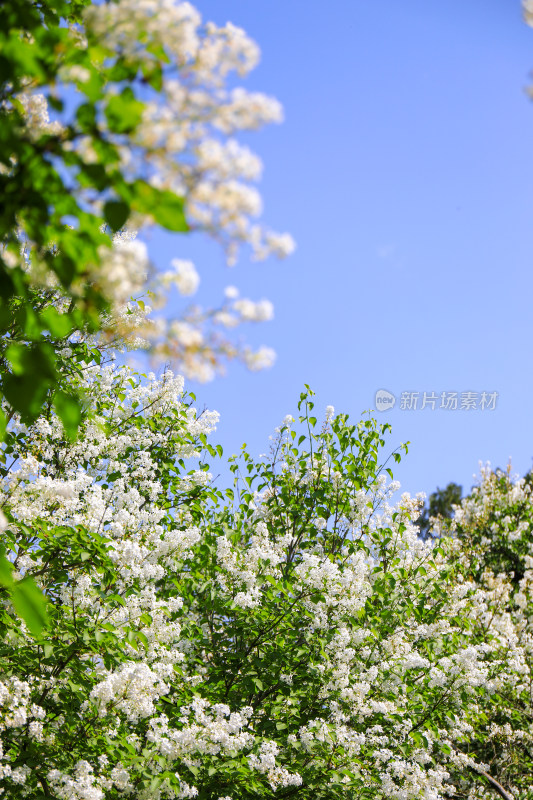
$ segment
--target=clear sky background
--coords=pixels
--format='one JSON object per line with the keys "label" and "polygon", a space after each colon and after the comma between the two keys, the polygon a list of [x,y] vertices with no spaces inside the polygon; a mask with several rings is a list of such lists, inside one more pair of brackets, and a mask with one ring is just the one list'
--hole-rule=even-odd
{"label": "clear sky background", "polygon": [[269,298],[275,305],[275,320],[246,329],[248,341],[274,347],[279,357],[273,369],[255,374],[231,365],[227,377],[203,386],[189,384],[202,404],[222,413],[216,438],[229,456],[245,440],[255,455],[268,450],[268,436],[287,413],[294,413],[304,382],[316,390],[319,413],[330,403],[355,419],[374,405],[375,390],[433,392],[499,392],[495,411],[402,410],[398,407],[377,416],[392,425],[389,450],[409,439],[411,452],[394,472],[405,490],[430,492],[452,480],[469,490],[480,460],[504,467],[512,455],[514,470],[522,474],[533,466],[533,310],[533,104],[525,92],[533,69],[533,30],[523,23],[519,0],[333,0],[327,5],[316,0],[196,0],[203,18],[240,25],[261,45],[262,62],[243,85],[275,96],[284,104],[286,121],[245,139],[264,161],[264,222],[276,230],[292,232],[299,248],[289,260],[256,265],[244,258],[231,270],[217,245],[190,238],[158,234],[150,249],[162,269],[172,257],[193,257],[203,280],[197,300],[217,302],[225,285],[236,284],[251,299]]}

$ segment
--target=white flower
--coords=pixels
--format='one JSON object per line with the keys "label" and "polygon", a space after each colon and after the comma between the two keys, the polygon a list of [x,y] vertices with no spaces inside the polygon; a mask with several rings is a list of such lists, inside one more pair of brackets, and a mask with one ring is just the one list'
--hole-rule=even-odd
{"label": "white flower", "polygon": [[250,321],[266,321],[273,318],[274,309],[272,303],[267,300],[263,300],[256,302],[244,298],[235,301],[233,307],[241,316],[243,320]]}
{"label": "white flower", "polygon": [[249,349],[244,352],[244,360],[247,367],[252,371],[258,371],[270,367],[274,364],[276,357],[275,351],[271,348],[263,346],[254,352]]}
{"label": "white flower", "polygon": [[189,261],[177,259],[173,259],[171,263],[174,271],[165,273],[161,279],[163,283],[167,284],[174,283],[182,295],[187,296],[193,295],[197,291],[200,281],[200,277],[197,272],[193,263]]}
{"label": "white flower", "polygon": [[69,66],[60,68],[58,74],[59,79],[66,82],[76,82],[85,83],[90,80],[91,75],[90,70],[79,65],[71,65]]}

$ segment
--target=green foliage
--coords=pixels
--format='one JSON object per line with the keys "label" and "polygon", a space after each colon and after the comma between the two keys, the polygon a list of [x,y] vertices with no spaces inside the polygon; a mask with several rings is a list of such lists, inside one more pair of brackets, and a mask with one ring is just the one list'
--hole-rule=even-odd
{"label": "green foliage", "polygon": [[[87,0],[7,0],[0,9],[0,193],[2,200],[0,215],[0,395],[28,422],[34,421],[51,396],[73,433],[81,418],[81,401],[61,389],[62,370],[55,340],[75,331],[97,332],[103,315],[109,308],[109,299],[94,277],[101,259],[101,248],[111,246],[110,236],[102,230],[104,221],[114,233],[124,227],[133,211],[152,215],[156,223],[173,231],[187,231],[182,200],[170,192],[157,190],[135,176],[126,179],[119,164],[119,145],[128,147],[145,107],[138,95],[137,69],[129,69],[119,54],[105,53],[96,41],[81,47],[73,26],[80,25]],[[42,94],[61,122],[61,129],[34,120],[26,110],[20,96],[30,97],[36,92]],[[52,283],[68,304],[59,314],[53,294],[39,288]],[[87,80],[70,79],[70,86],[64,82],[69,69],[85,70]],[[153,75],[142,79],[156,85],[161,61],[154,53]],[[75,146],[83,136],[92,157],[82,156]],[[103,214],[96,211],[99,197],[103,202]],[[74,412],[73,403],[78,402],[79,412]]]}
{"label": "green foliage", "polygon": [[425,505],[417,522],[422,539],[426,539],[431,536],[432,518],[438,518],[442,520],[451,520],[453,516],[453,506],[460,504],[462,496],[462,486],[451,481],[444,489],[437,488],[435,492],[431,493],[428,501]]}
{"label": "green foliage", "polygon": [[484,593],[479,622],[472,630],[472,642],[485,641],[490,633],[506,647],[506,658],[495,664],[497,674],[509,660],[517,670],[517,679],[506,686],[496,678],[497,691],[487,691],[481,699],[478,723],[472,735],[470,749],[477,759],[487,765],[491,774],[516,796],[529,799],[532,795],[531,778],[533,768],[531,728],[533,687],[532,678],[531,642],[533,613],[533,573],[531,569],[533,548],[533,499],[530,473],[521,479],[511,479],[510,468],[505,471],[484,468],[479,482],[461,502],[455,501],[457,508],[453,519],[446,513],[446,503],[441,514],[435,513],[436,525],[442,537],[452,542],[455,549],[453,559],[462,581],[473,582]]}
{"label": "green foliage", "polygon": [[0,550],[0,588],[8,591],[12,603],[18,615],[25,623],[29,631],[34,637],[38,637],[48,625],[48,601],[31,577],[27,576],[18,580],[14,580],[12,574],[12,565],[5,555],[5,550],[2,546]]}
{"label": "green foliage", "polygon": [[54,394],[54,405],[58,415],[62,422],[67,436],[71,440],[75,439],[82,419],[82,415],[79,402],[79,398],[60,390]]}
{"label": "green foliage", "polygon": [[[5,504],[12,520],[4,535],[10,562],[24,565],[28,578],[34,576],[48,597],[50,621],[45,637],[28,638],[13,608],[5,606],[0,666],[8,676],[33,675],[36,700],[46,712],[43,740],[37,741],[18,728],[10,740],[9,757],[40,764],[26,784],[36,793],[53,770],[71,777],[82,761],[91,765],[91,781],[105,781],[118,763],[139,796],[158,798],[158,791],[185,793],[194,785],[201,800],[299,795],[307,800],[380,797],[384,780],[400,793],[413,777],[428,790],[450,772],[454,787],[472,789],[477,774],[456,768],[455,753],[477,747],[475,727],[486,712],[484,683],[470,687],[469,661],[463,654],[477,648],[472,676],[485,669],[488,680],[505,679],[502,647],[485,656],[492,635],[481,636],[476,585],[462,589],[463,563],[446,559],[451,540],[423,545],[417,537],[408,501],[387,510],[381,453],[389,427],[369,418],[354,425],[343,413],[319,423],[309,388],[300,396],[298,420],[286,420],[274,438],[269,457],[258,461],[245,448],[230,460],[234,487],[218,488],[209,479],[206,460],[221,457],[221,448],[209,444],[187,399],[150,387],[124,369],[113,373],[94,371],[85,393],[95,416],[82,420],[80,438],[71,444],[58,426],[53,406],[35,426],[9,428],[5,448],[13,459],[37,459],[40,466]],[[122,693],[110,683],[99,701],[101,684],[135,668],[137,677],[163,669],[166,691],[153,690],[153,710],[135,680]],[[234,744],[220,732],[232,713]],[[44,690],[51,669],[58,680],[52,697]],[[200,460],[197,470],[187,470],[186,457],[195,451]],[[264,753],[276,751],[273,763],[262,771]],[[112,784],[106,784],[109,799],[121,796]],[[43,505],[40,493],[42,476],[48,493]],[[94,516],[92,505],[105,510],[104,516]]]}

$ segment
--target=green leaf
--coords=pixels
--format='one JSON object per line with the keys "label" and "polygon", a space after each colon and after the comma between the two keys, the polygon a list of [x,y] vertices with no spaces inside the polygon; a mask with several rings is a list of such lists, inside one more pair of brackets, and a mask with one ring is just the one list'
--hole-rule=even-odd
{"label": "green leaf", "polygon": [[144,181],[138,180],[128,188],[132,191],[128,193],[131,198],[131,207],[138,212],[149,214],[154,217],[156,222],[167,229],[178,232],[185,232],[189,230],[184,211],[184,199],[167,190],[157,189]]}
{"label": "green leaf", "polygon": [[91,103],[84,103],[78,107],[76,114],[76,118],[79,126],[82,131],[87,133],[93,131],[97,127],[96,107]]}
{"label": "green leaf", "polygon": [[38,373],[32,375],[29,373],[21,376],[15,375],[8,376],[4,378],[2,387],[5,397],[13,408],[20,412],[22,420],[26,424],[31,424],[40,415],[50,384],[49,380],[45,379]]}
{"label": "green leaf", "polygon": [[44,325],[50,332],[52,336],[60,339],[66,337],[71,331],[73,327],[70,317],[66,314],[61,314],[52,306],[47,306],[40,314],[41,320],[43,321]]}
{"label": "green leaf", "polygon": [[13,585],[12,570],[12,566],[11,562],[7,559],[3,553],[0,556],[0,585],[9,588]]}
{"label": "green leaf", "polygon": [[11,364],[12,370],[15,375],[22,375],[24,372],[27,365],[27,348],[22,345],[17,343],[13,343],[6,348],[5,356]]}
{"label": "green leaf", "polygon": [[108,101],[105,110],[105,115],[107,119],[110,130],[116,133],[129,133],[135,130],[142,118],[144,108],[144,104],[136,99],[133,91],[130,87],[126,87],[121,94],[112,96]]}
{"label": "green leaf", "polygon": [[12,590],[12,602],[18,614],[24,621],[29,630],[33,636],[39,636],[48,624],[47,601],[45,597],[35,583],[30,577],[26,577],[15,583]]}
{"label": "green leaf", "polygon": [[53,349],[46,341],[38,344],[29,345],[11,344],[6,351],[6,356],[12,366],[13,374],[6,373],[2,377],[2,389],[7,400],[14,409],[20,412],[23,422],[27,424],[33,422],[40,414],[49,388],[56,379],[55,360],[55,354]]}
{"label": "green leaf", "polygon": [[60,390],[55,393],[54,398],[54,405],[63,425],[68,438],[72,441],[76,439],[80,423],[82,418],[81,405],[79,399]]}
{"label": "green leaf", "polygon": [[104,216],[106,221],[114,232],[118,231],[123,227],[129,216],[130,208],[126,202],[121,200],[117,201],[109,201],[104,204]]}

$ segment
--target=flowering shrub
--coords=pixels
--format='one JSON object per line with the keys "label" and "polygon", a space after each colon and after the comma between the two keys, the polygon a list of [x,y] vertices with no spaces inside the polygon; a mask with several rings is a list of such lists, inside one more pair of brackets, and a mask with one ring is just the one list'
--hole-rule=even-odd
{"label": "flowering shrub", "polygon": [[528,484],[486,471],[479,488],[458,509],[451,527],[441,521],[441,539],[422,542],[416,534],[421,502],[406,495],[392,505],[396,485],[378,463],[387,428],[369,418],[355,426],[329,406],[323,424],[317,422],[309,389],[300,397],[298,421],[288,416],[276,433],[269,456],[257,461],[246,451],[230,460],[234,486],[218,487],[210,471],[223,451],[209,443],[218,414],[197,409],[175,374],[141,376],[106,359],[109,349],[148,340],[159,354],[172,354],[190,376],[209,378],[225,357],[239,356],[253,369],[271,362],[272,352],[242,350],[204,330],[272,318],[272,304],[240,297],[230,286],[219,309],[192,308],[168,325],[149,319],[145,303],[129,301],[149,286],[155,306],[161,305],[169,285],[192,297],[201,280],[193,264],[176,258],[167,272],[153,276],[146,247],[125,224],[138,229],[155,222],[176,232],[195,227],[221,239],[232,263],[241,244],[249,244],[257,258],[290,252],[293,241],[255,226],[261,198],[250,184],[260,176],[259,160],[230,137],[281,117],[277,102],[227,86],[227,76],[246,73],[257,62],[258,48],[237,27],[204,25],[190,3],[150,0],[103,3],[16,0],[0,8],[2,84],[0,178],[6,201],[0,220],[2,241],[0,327],[5,428],[0,459],[0,793],[7,798],[73,800],[197,798],[203,800],[379,798],[440,800],[451,795],[476,800],[505,785],[517,800],[532,800],[531,682],[532,612],[531,490]]}
{"label": "flowering shrub", "polygon": [[464,578],[447,556],[455,541],[421,542],[414,524],[421,502],[406,495],[393,507],[389,497],[398,485],[386,481],[378,459],[387,428],[369,419],[355,426],[329,406],[323,425],[316,420],[309,391],[301,396],[299,422],[288,416],[275,436],[269,456],[257,462],[245,451],[230,461],[236,485],[225,490],[214,483],[207,464],[222,452],[207,442],[218,418],[214,412],[198,412],[179,378],[167,372],[158,380],[110,365],[85,368],[79,379],[90,409],[73,444],[52,406],[29,427],[14,416],[3,446],[13,464],[5,469],[1,490],[3,542],[16,579],[32,577],[47,597],[49,628],[33,637],[3,591],[0,672],[2,731],[1,787],[8,798],[180,798],[325,797],[442,798],[454,791],[476,797],[489,765],[474,752],[485,704],[504,691],[519,692],[524,646],[518,641],[509,660],[508,611],[494,604],[487,613],[488,589]]}
{"label": "flowering shrub", "polygon": [[455,510],[453,521],[435,519],[435,532],[449,537],[455,552],[454,558],[463,580],[476,584],[481,603],[472,630],[472,642],[486,641],[488,631],[492,636],[491,644],[500,643],[492,657],[495,668],[511,668],[512,680],[498,680],[497,691],[479,698],[479,720],[475,727],[470,744],[471,753],[487,764],[491,774],[500,776],[501,782],[518,797],[532,797],[533,793],[531,776],[533,771],[533,736],[531,732],[531,719],[533,715],[533,627],[533,498],[531,477],[513,478],[509,469],[505,472],[484,467],[481,471],[480,482]]}
{"label": "flowering shrub", "polygon": [[240,299],[249,311],[245,313],[228,297],[215,310],[192,305],[179,320],[151,319],[145,296],[156,309],[165,304],[171,284],[185,297],[197,290],[200,278],[193,265],[177,259],[164,275],[154,274],[146,247],[135,235],[156,224],[174,232],[200,230],[220,241],[232,265],[242,244],[250,246],[255,259],[288,255],[295,246],[289,234],[277,234],[258,224],[262,200],[254,184],[261,177],[261,160],[234,138],[241,131],[249,131],[282,119],[281,105],[274,99],[234,85],[234,76],[243,77],[259,62],[259,48],[242,30],[230,24],[220,27],[203,20],[191,3],[174,0],[125,0],[91,4],[89,0],[7,0],[0,10],[0,192],[4,201],[0,221],[0,356],[2,360],[1,392],[28,423],[36,419],[50,394],[65,425],[74,432],[79,421],[79,403],[58,385],[65,366],[58,361],[58,341],[72,333],[105,331],[107,341],[117,336],[173,359],[187,376],[209,381],[228,359],[239,358],[254,370],[272,363],[273,352],[263,348],[257,352],[233,342],[227,331],[244,322],[271,319],[271,304]]}

